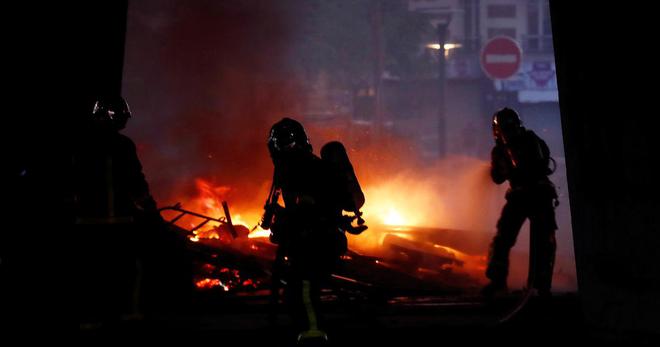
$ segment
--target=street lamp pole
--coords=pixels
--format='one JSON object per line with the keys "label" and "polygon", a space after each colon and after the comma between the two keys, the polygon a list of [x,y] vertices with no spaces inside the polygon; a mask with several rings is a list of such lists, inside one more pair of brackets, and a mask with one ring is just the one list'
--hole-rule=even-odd
{"label": "street lamp pole", "polygon": [[446,145],[447,141],[446,136],[446,100],[445,96],[446,68],[445,48],[447,28],[449,23],[448,19],[447,21],[438,23],[437,26],[437,35],[439,44],[439,48],[438,52],[439,56],[438,63],[438,122],[438,158],[444,158],[447,153]]}
{"label": "street lamp pole", "polygon": [[371,5],[372,13],[371,22],[372,36],[373,40],[374,74],[374,120],[375,126],[373,130],[376,139],[379,140],[382,135],[383,118],[382,109],[382,77],[384,60],[383,43],[383,32],[382,25],[383,17],[381,0],[372,0]]}

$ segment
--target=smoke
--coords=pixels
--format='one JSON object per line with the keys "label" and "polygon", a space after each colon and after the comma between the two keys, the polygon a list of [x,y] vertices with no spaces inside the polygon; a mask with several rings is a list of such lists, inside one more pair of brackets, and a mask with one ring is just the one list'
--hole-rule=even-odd
{"label": "smoke", "polygon": [[287,37],[287,25],[266,2],[257,1],[239,2],[222,2],[142,1],[130,3],[124,83],[124,93],[135,115],[127,127],[127,134],[135,140],[153,193],[161,204],[169,204],[184,196],[195,194],[195,179],[202,178],[213,184],[230,186],[226,198],[241,206],[261,194],[263,183],[270,179],[270,163],[265,148],[265,140],[270,124],[283,115],[296,113],[297,82],[290,76],[285,59],[288,52],[283,42]]}
{"label": "smoke", "polygon": [[[291,62],[299,62],[306,57],[296,42],[300,37],[300,19],[292,17],[295,1],[166,1],[144,0],[130,3],[126,46],[123,92],[135,116],[128,124],[126,132],[136,143],[152,193],[161,206],[192,201],[200,195],[199,179],[209,184],[220,197],[228,202],[233,214],[239,213],[250,228],[257,223],[272,178],[272,165],[265,145],[270,126],[285,115],[296,118],[304,124],[317,151],[328,141],[339,140],[345,144],[367,198],[364,216],[371,228],[362,235],[350,238],[351,247],[367,251],[379,241],[385,225],[399,224],[430,228],[430,234],[439,228],[457,230],[456,244],[469,255],[485,256],[501,208],[506,187],[493,185],[488,174],[488,162],[474,158],[455,156],[442,161],[429,161],[421,156],[417,145],[386,128],[377,129],[368,125],[352,123],[350,119],[328,120],[302,116],[304,83],[297,67]],[[557,284],[564,289],[576,289],[567,197],[562,197],[560,219]],[[511,286],[521,286],[526,277],[528,238],[525,228],[512,254]]]}

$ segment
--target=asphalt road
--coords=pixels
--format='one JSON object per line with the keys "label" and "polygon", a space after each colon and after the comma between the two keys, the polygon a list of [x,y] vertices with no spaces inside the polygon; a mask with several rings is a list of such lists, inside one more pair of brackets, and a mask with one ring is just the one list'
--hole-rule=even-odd
{"label": "asphalt road", "polygon": [[[604,332],[593,331],[583,324],[578,295],[572,294],[560,294],[548,299],[533,297],[509,320],[503,321],[520,303],[523,293],[515,293],[486,303],[477,297],[411,296],[381,298],[377,300],[348,298],[340,299],[329,297],[325,300],[326,331],[329,337],[328,346],[398,346],[455,345],[460,346],[481,345],[529,346],[575,344],[616,344],[620,342]],[[134,321],[120,321],[93,329],[80,329],[80,342],[84,345],[95,345],[100,342],[114,341],[123,343],[185,341],[187,346],[199,344],[254,346],[295,346],[295,334],[288,329],[288,316],[283,312],[274,320],[269,319],[266,297],[256,295],[251,297],[219,299],[209,295],[198,297],[196,303],[184,312],[155,315]]]}

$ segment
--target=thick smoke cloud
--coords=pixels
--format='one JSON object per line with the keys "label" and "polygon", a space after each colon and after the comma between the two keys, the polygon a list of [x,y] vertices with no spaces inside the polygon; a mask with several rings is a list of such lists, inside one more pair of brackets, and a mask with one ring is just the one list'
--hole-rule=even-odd
{"label": "thick smoke cloud", "polygon": [[235,200],[257,195],[261,182],[269,180],[271,167],[264,145],[270,124],[280,116],[295,113],[297,82],[290,77],[286,62],[287,49],[285,43],[290,29],[276,9],[267,7],[270,2],[226,2],[140,1],[131,3],[127,40],[124,91],[135,115],[126,132],[136,140],[153,191],[160,202],[170,202],[180,196],[192,193],[195,189],[194,178],[203,177],[218,185],[231,185]]}

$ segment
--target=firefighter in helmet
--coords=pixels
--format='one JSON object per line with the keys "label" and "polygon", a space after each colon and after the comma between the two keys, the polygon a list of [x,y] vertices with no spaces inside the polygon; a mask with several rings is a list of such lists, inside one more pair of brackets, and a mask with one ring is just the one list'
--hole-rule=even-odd
{"label": "firefighter in helmet", "polygon": [[[323,341],[328,338],[322,330],[322,317],[319,311],[320,299],[320,287],[330,276],[346,249],[346,238],[341,228],[341,211],[349,194],[347,185],[335,166],[313,154],[309,139],[302,125],[291,118],[284,118],[272,126],[268,141],[268,147],[274,166],[273,185],[261,226],[271,230],[271,241],[278,244],[278,253],[274,268],[273,282],[278,282],[286,259],[287,278],[285,292],[286,300],[298,334],[298,342]],[[276,204],[280,191],[285,207]]]}
{"label": "firefighter in helmet", "polygon": [[120,133],[131,116],[129,106],[121,96],[99,97],[91,107],[82,130],[75,139],[72,155],[73,187],[73,222],[78,234],[80,263],[79,304],[81,326],[94,325],[124,317],[134,316],[138,312],[136,291],[139,271],[138,251],[144,238],[139,236],[146,231],[139,226],[159,218],[155,200],[151,196],[133,141]]}
{"label": "firefighter in helmet", "polygon": [[524,128],[517,112],[510,108],[502,108],[493,115],[492,123],[495,145],[491,153],[491,178],[497,184],[501,184],[508,180],[510,185],[506,195],[506,203],[502,210],[500,218],[497,223],[497,231],[490,245],[489,258],[486,275],[491,282],[483,288],[482,293],[489,298],[499,292],[506,291],[509,266],[509,253],[525,220],[530,219],[530,262],[528,280],[528,288],[535,288],[539,294],[545,296],[550,294],[556,247],[555,232],[557,228],[554,210],[557,204],[557,195],[555,187],[548,177],[554,170],[555,163],[551,157],[547,144],[532,131]]}
{"label": "firefighter in helmet", "polygon": [[158,217],[156,203],[150,193],[148,184],[142,171],[142,166],[138,158],[135,144],[130,138],[120,133],[132,116],[129,106],[121,96],[98,98],[94,104],[83,132],[77,139],[73,160],[78,183],[76,188],[76,222],[84,224],[91,221],[100,221],[115,224],[138,221],[145,218]]}

